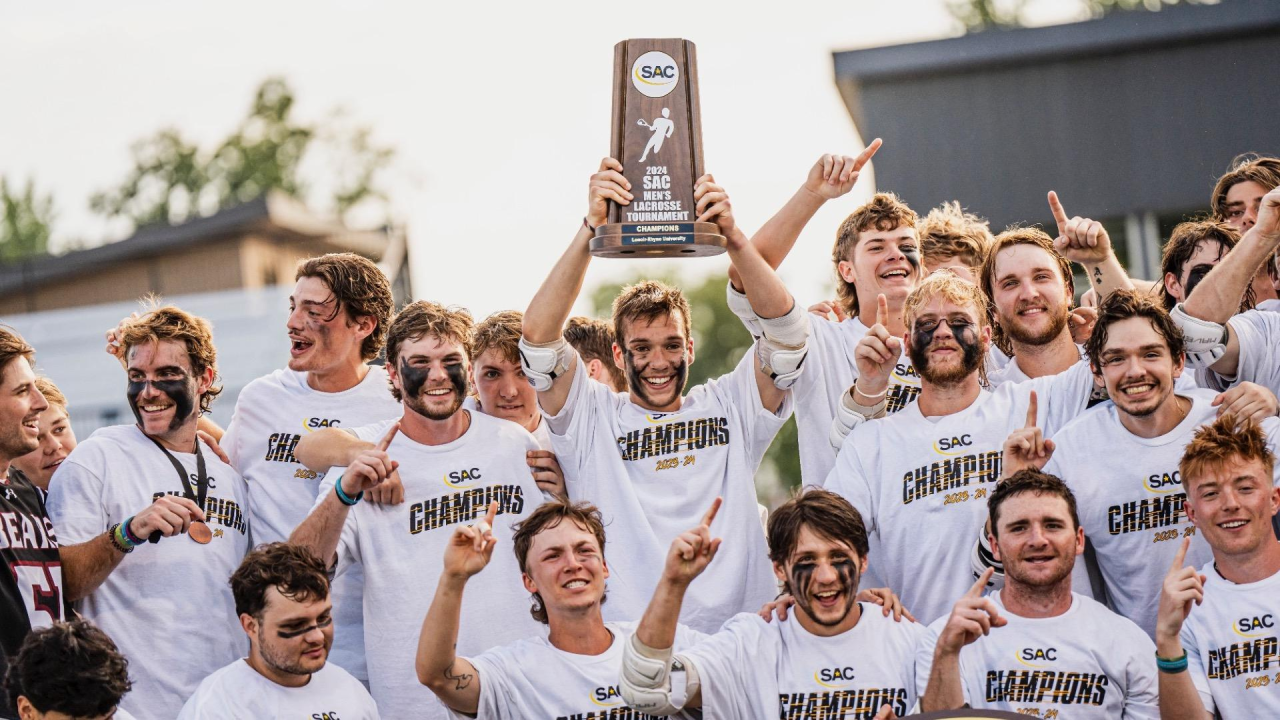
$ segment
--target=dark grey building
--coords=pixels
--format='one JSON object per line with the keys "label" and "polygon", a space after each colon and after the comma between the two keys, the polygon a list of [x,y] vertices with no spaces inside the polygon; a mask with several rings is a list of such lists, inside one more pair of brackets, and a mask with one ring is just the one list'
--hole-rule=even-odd
{"label": "dark grey building", "polygon": [[1280,3],[1275,0],[1225,0],[1217,5],[1178,5],[1156,12],[1123,12],[1092,21],[1041,28],[987,31],[953,39],[834,53],[837,84],[862,138],[884,137],[886,145],[875,159],[877,188],[896,192],[919,211],[955,198],[999,229],[1012,222],[1051,223],[1045,192],[1056,189],[1068,213],[1106,221],[1120,255],[1137,277],[1154,277],[1164,236],[1184,216],[1208,211],[1211,187],[1235,155],[1248,151],[1280,155],[1280,98],[1275,77],[1280,65]]}

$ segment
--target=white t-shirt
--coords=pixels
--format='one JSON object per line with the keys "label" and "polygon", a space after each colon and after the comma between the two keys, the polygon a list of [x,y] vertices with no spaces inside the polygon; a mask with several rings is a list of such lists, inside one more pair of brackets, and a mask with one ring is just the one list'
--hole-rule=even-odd
{"label": "white t-shirt", "polygon": [[[837,323],[815,316],[810,318],[811,329],[804,369],[793,388],[795,406],[802,485],[822,485],[835,462],[835,452],[829,440],[831,426],[843,394],[847,392],[857,379],[858,371],[854,358],[854,350],[859,342],[869,330],[856,316]],[[900,356],[890,379],[886,403],[886,413],[893,414],[912,403],[920,391],[920,379],[906,356]]]}
{"label": "white t-shirt", "polygon": [[[619,683],[624,649],[638,622],[606,622],[614,638],[608,650],[600,655],[580,655],[556,649],[545,637],[531,637],[491,649],[477,656],[468,658],[477,671],[480,684],[480,697],[475,717],[479,720],[497,720],[614,718],[651,718],[631,709],[622,698]],[[680,625],[675,636],[674,649],[677,653],[706,636]],[[451,710],[450,715],[459,720],[474,717]]]}
{"label": "white t-shirt", "polygon": [[1280,632],[1276,629],[1280,618],[1280,573],[1254,583],[1236,584],[1221,577],[1210,561],[1200,571],[1206,578],[1203,604],[1193,606],[1181,630],[1181,642],[1188,658],[1188,671],[1207,711],[1213,713],[1216,708],[1226,720],[1280,717],[1280,688],[1275,687],[1280,681],[1276,676],[1280,668]]}
{"label": "white t-shirt", "polygon": [[[297,461],[293,451],[303,435],[325,428],[362,426],[398,416],[403,409],[390,392],[385,368],[373,365],[359,384],[342,392],[321,392],[307,385],[307,374],[283,368],[250,382],[239,395],[232,420],[220,443],[233,465],[245,478],[249,492],[249,512],[253,523],[255,544],[285,541],[306,516],[313,505],[325,473],[312,471]],[[344,668],[364,682],[368,682],[364,659],[361,600],[363,579],[359,566],[348,566],[335,576],[330,590],[334,605],[335,640],[329,662]]]}
{"label": "white t-shirt", "polygon": [[329,663],[313,674],[307,684],[296,688],[279,685],[254,670],[245,659],[240,659],[217,671],[205,679],[183,707],[177,720],[306,720],[325,718],[332,720],[379,720],[378,708],[362,684],[340,667]]}
{"label": "white t-shirt", "polygon": [[1257,303],[1255,309],[1265,312],[1280,312],[1280,299],[1270,299],[1272,300],[1267,300]]}
{"label": "white t-shirt", "polygon": [[[1042,718],[1055,716],[1067,720],[1160,719],[1154,644],[1136,625],[1088,597],[1073,592],[1072,606],[1064,614],[1049,618],[1024,618],[1005,611],[998,591],[990,596],[1008,624],[962,648],[958,661],[965,700],[972,708],[1003,710]],[[918,650],[916,666],[918,688],[927,687],[937,640],[948,619],[944,616],[931,624]]]}
{"label": "white t-shirt", "polygon": [[[967,409],[947,416],[925,417],[915,402],[895,415],[858,425],[845,440],[825,487],[847,498],[861,512],[870,541],[868,576],[894,590],[914,616],[926,623],[944,615],[973,582],[970,560],[974,538],[987,519],[987,497],[1001,473],[1003,443],[1011,432],[1025,425],[1030,389],[1038,392],[1038,424],[1049,436],[1084,410],[1093,384],[1087,365],[1080,363],[1062,373],[1021,383],[1007,383],[992,391],[983,391]],[[873,580],[864,580],[864,586],[873,587]]]}
{"label": "white t-shirt", "polygon": [[[993,369],[989,364],[987,368],[989,384],[993,387],[1009,382],[1024,382],[1031,379],[1020,367],[1018,357],[1014,356],[1007,361],[1001,368]],[[1082,361],[1088,363],[1084,348],[1080,345],[1075,345]],[[991,347],[995,348],[994,342]]]}
{"label": "white t-shirt", "polygon": [[862,603],[862,617],[853,629],[831,638],[812,635],[798,622],[794,609],[785,621],[764,622],[757,614],[743,613],[729,620],[720,632],[680,653],[694,664],[701,684],[703,711],[710,718],[778,718],[782,720],[800,717],[873,718],[883,704],[892,705],[895,714],[901,718],[915,705],[918,695],[914,671],[916,649],[927,628],[904,619],[901,623],[883,615],[880,607]]}
{"label": "white t-shirt", "polygon": [[[445,707],[417,679],[414,665],[420,628],[436,589],[446,545],[457,527],[482,520],[492,500],[500,503],[493,530],[498,543],[487,569],[469,581],[461,618],[457,653],[467,657],[523,637],[546,633],[530,616],[529,593],[523,588],[512,546],[512,526],[545,500],[528,470],[525,453],[537,447],[531,435],[517,424],[462,409],[470,414],[470,427],[457,441],[427,447],[398,432],[386,452],[400,464],[399,473],[405,489],[405,501],[397,506],[359,502],[347,515],[338,549],[339,565],[361,563],[365,579],[363,599],[366,658],[371,692],[383,714],[391,718],[447,718]],[[380,440],[394,420],[352,430],[362,441]],[[332,490],[320,494],[321,503]],[[329,477],[341,476],[335,468]]]}
{"label": "white t-shirt", "polygon": [[[228,579],[249,549],[249,521],[246,513],[247,493],[243,479],[206,446],[202,450],[209,482],[204,509],[213,539],[201,546],[184,534],[163,539],[156,544],[145,543],[129,553],[98,588],[74,607],[110,636],[130,663],[133,688],[120,705],[142,720],[171,720],[204,677],[244,654],[248,644],[240,628]],[[169,460],[136,425],[118,425],[99,429],[79,444],[51,479],[48,511],[63,546],[88,542],[148,507],[159,495],[183,495],[183,486]],[[194,453],[172,453],[194,479],[197,467]]]}
{"label": "white t-shirt", "polygon": [[[549,431],[546,420],[539,415],[539,423],[531,433],[541,450],[552,450],[550,429]],[[474,396],[468,396],[464,399],[462,407],[468,410],[473,410],[477,412],[484,412],[480,407],[478,402]]]}
{"label": "white t-shirt", "polygon": [[749,352],[732,372],[690,389],[678,411],[654,414],[588,377],[580,358],[565,405],[556,417],[547,417],[557,458],[564,469],[570,498],[594,502],[600,509],[609,535],[605,555],[610,568],[609,597],[602,610],[607,620],[634,621],[640,619],[658,583],[670,544],[678,534],[697,526],[717,495],[724,500],[710,533],[724,541],[714,561],[688,589],[680,621],[701,632],[712,632],[737,612],[757,610],[778,594],[759,519],[754,474],[767,448],[791,411],[790,395],[777,415],[762,406],[755,378],[755,353]]}
{"label": "white t-shirt", "polygon": [[[1182,454],[1197,428],[1214,420],[1218,409],[1210,404],[1218,393],[1199,389],[1178,395],[1191,400],[1191,408],[1182,422],[1167,434],[1149,439],[1134,435],[1122,426],[1116,406],[1110,402],[1084,414],[1052,437],[1057,448],[1044,470],[1063,479],[1075,494],[1082,528],[1094,546],[1113,609],[1154,637],[1160,590],[1167,571],[1185,536],[1193,537],[1186,562],[1197,566],[1212,559],[1212,551],[1187,518],[1183,506],[1186,497],[1178,470]],[[1280,450],[1280,420],[1269,418],[1263,425],[1273,451]],[[1280,466],[1275,479],[1280,482]]]}
{"label": "white t-shirt", "polygon": [[1253,382],[1268,388],[1280,396],[1280,313],[1254,309],[1234,316],[1227,322],[1239,341],[1239,360],[1235,378],[1227,379],[1211,371],[1201,371],[1201,382],[1207,386],[1226,388],[1245,381]]}

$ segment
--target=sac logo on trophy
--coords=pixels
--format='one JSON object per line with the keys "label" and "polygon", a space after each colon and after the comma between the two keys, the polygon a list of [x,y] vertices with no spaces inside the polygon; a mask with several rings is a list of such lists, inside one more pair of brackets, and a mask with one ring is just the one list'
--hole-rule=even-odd
{"label": "sac logo on trophy", "polygon": [[695,222],[694,181],[704,173],[694,43],[680,39],[629,39],[615,45],[611,155],[621,162],[635,198],[626,206],[610,202],[607,223],[598,227],[590,244],[591,255],[599,257],[677,257],[717,255],[725,251],[725,240],[714,223]]}

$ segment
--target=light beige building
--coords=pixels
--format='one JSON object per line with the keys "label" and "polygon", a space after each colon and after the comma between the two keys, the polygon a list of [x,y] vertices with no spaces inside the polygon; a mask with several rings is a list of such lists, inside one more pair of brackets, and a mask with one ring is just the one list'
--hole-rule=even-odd
{"label": "light beige building", "polygon": [[296,200],[274,192],[256,200],[176,226],[146,226],[127,239],[99,247],[0,266],[0,316],[136,300],[149,293],[168,297],[240,289],[250,290],[293,283],[296,266],[300,259],[331,252],[352,251],[378,262],[393,283],[398,306],[411,297],[407,247],[404,234],[398,231],[355,231],[333,221],[316,218]]}

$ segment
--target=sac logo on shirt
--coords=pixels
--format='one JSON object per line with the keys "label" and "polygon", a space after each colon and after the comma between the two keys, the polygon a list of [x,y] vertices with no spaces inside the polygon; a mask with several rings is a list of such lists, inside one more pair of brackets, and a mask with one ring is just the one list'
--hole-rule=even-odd
{"label": "sac logo on shirt", "polygon": [[1238,619],[1232,626],[1232,631],[1239,636],[1247,638],[1256,638],[1263,637],[1275,627],[1273,616],[1269,613],[1259,616],[1249,616]]}
{"label": "sac logo on shirt", "polygon": [[1015,655],[1015,659],[1020,663],[1029,667],[1040,669],[1047,667],[1044,663],[1057,661],[1057,649],[1052,647],[1046,648],[1041,648],[1029,647],[1020,649]]}
{"label": "sac logo on shirt", "polygon": [[303,427],[309,432],[313,432],[317,430],[340,426],[341,423],[339,419],[330,419],[315,417],[307,418],[303,421]]}
{"label": "sac logo on shirt", "polygon": [[605,707],[615,707],[623,704],[623,700],[620,693],[620,686],[610,686],[598,687],[591,691],[589,698],[592,703],[598,706]]}
{"label": "sac logo on shirt", "polygon": [[855,675],[854,668],[845,666],[847,667],[840,667],[822,668],[814,673],[814,680],[820,685],[834,689],[840,689],[846,687],[854,679]]}
{"label": "sac logo on shirt", "polygon": [[341,720],[340,716],[335,712],[322,712],[318,713],[312,713],[309,720]]}
{"label": "sac logo on shirt", "polygon": [[947,437],[939,438],[933,445],[933,449],[937,454],[950,456],[958,455],[964,452],[962,448],[972,446],[972,440],[970,434],[964,434],[959,436]]}
{"label": "sac logo on shirt", "polygon": [[442,480],[445,486],[453,490],[468,489],[476,487],[477,483],[475,481],[481,480],[482,474],[479,468],[473,467],[469,468],[464,468],[448,472],[442,475]]}
{"label": "sac logo on shirt", "polygon": [[1152,474],[1146,477],[1143,481],[1143,487],[1151,493],[1160,494],[1165,494],[1181,490],[1182,488],[1182,482],[1180,472],[1175,470],[1171,473],[1162,473]]}

